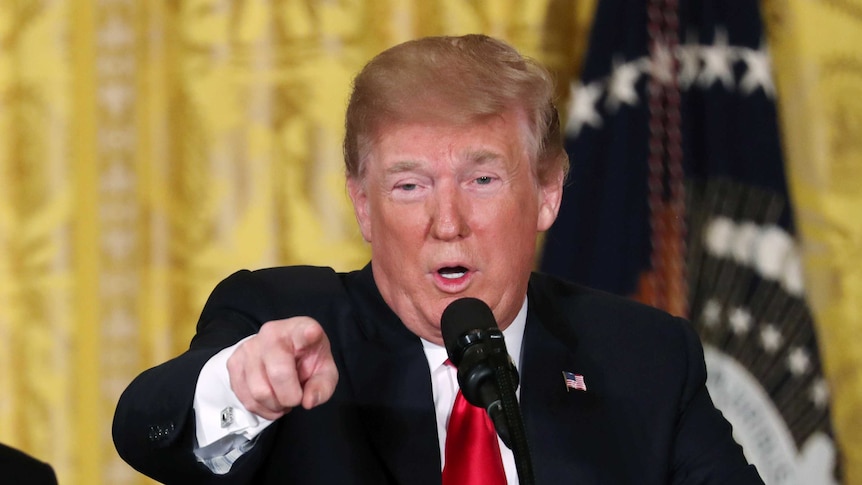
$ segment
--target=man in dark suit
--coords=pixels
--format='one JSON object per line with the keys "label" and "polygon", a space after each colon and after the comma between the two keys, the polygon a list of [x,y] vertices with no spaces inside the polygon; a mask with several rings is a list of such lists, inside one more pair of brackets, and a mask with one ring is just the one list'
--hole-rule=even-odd
{"label": "man in dark suit", "polygon": [[0,482],[14,484],[47,485],[57,485],[57,480],[53,469],[50,465],[28,455],[23,452],[0,443]]}
{"label": "man in dark suit", "polygon": [[[440,317],[447,306],[462,297],[479,298],[491,308],[521,379],[520,404],[537,484],[762,483],[732,438],[730,426],[713,406],[705,387],[705,367],[700,343],[688,323],[648,307],[532,273],[537,234],[548,229],[556,218],[567,168],[549,73],[502,42],[483,36],[419,39],[380,53],[356,78],[346,117],[345,153],[348,189],[363,237],[371,244],[372,263],[357,271],[339,274],[328,268],[294,267],[238,272],[217,285],[205,306],[189,351],[138,376],[121,397],[114,420],[114,439],[120,455],[141,472],[167,483],[441,484],[441,470],[459,457],[448,452],[449,417],[459,389],[442,344]],[[496,460],[509,484],[519,483],[513,452],[502,445]]]}

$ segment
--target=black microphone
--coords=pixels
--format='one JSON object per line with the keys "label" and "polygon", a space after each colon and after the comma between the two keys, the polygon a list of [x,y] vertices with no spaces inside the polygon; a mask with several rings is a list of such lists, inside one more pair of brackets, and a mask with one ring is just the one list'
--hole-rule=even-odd
{"label": "black microphone", "polygon": [[503,335],[490,308],[481,300],[474,298],[461,298],[448,305],[441,316],[441,331],[450,362],[458,369],[457,376],[461,391],[468,402],[475,406],[486,409],[500,438],[507,447],[512,448],[510,429],[502,400],[508,394],[515,404],[514,392],[517,388],[519,379],[518,373],[511,358],[507,352]]}

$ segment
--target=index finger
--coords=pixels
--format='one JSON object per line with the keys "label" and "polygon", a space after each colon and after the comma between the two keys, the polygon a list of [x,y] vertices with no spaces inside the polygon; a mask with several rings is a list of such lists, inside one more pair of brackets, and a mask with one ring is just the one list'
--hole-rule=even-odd
{"label": "index finger", "polygon": [[294,317],[297,331],[291,332],[290,335],[294,352],[298,356],[306,352],[318,350],[323,346],[328,347],[328,340],[323,329],[317,321],[310,317]]}

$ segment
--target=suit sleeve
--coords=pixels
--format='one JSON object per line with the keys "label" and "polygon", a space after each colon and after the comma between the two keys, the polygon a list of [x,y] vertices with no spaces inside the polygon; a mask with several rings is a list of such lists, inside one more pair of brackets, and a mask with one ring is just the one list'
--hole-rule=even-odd
{"label": "suit sleeve", "polygon": [[192,406],[197,379],[203,365],[217,352],[258,331],[263,322],[268,321],[269,303],[265,300],[267,293],[251,272],[241,271],[227,278],[216,287],[205,305],[189,350],[175,358],[144,372],[132,381],[120,398],[113,421],[113,439],[118,452],[123,459],[140,472],[164,483],[243,483],[249,480],[261,455],[259,451],[242,456],[229,473],[221,476],[214,475],[196,459],[193,453],[195,430]]}
{"label": "suit sleeve", "polygon": [[687,368],[685,389],[681,400],[673,454],[673,484],[680,485],[708,484],[713,485],[725,484],[730,485],[763,485],[762,481],[753,465],[749,465],[745,459],[741,448],[733,439],[731,426],[713,404],[706,387],[706,368],[701,344],[690,324],[683,322],[683,329],[687,354]]}

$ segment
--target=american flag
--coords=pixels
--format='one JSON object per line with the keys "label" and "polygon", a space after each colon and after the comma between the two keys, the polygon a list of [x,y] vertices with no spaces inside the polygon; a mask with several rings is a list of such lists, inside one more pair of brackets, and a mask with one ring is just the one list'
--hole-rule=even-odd
{"label": "american flag", "polygon": [[567,371],[563,371],[563,374],[567,390],[572,389],[578,390],[585,391],[587,390],[584,379],[583,375],[575,374]]}
{"label": "american flag", "polygon": [[[759,6],[770,2],[729,2],[725,0],[604,0],[597,3],[588,51],[579,78],[572,81],[566,124],[566,145],[572,164],[558,218],[546,235],[541,270],[589,287],[628,296],[667,295],[657,303],[684,299],[676,315],[688,315],[706,348],[709,391],[714,402],[734,426],[734,434],[764,478],[781,477],[801,483],[840,483],[841,465],[831,429],[828,385],[823,374],[814,322],[806,297],[799,247],[782,151],[768,41]],[[766,436],[760,426],[746,426],[748,403],[759,402],[768,395],[763,412],[779,412]],[[758,447],[767,441],[792,453],[783,463],[797,463],[793,469],[778,464],[775,454],[759,452]],[[752,392],[744,394],[734,385],[752,381]],[[808,458],[815,442],[824,455],[816,459]],[[574,387],[574,375],[565,375],[567,390]],[[731,378],[730,369],[739,368],[739,378]],[[688,185],[677,185],[681,174]]]}

